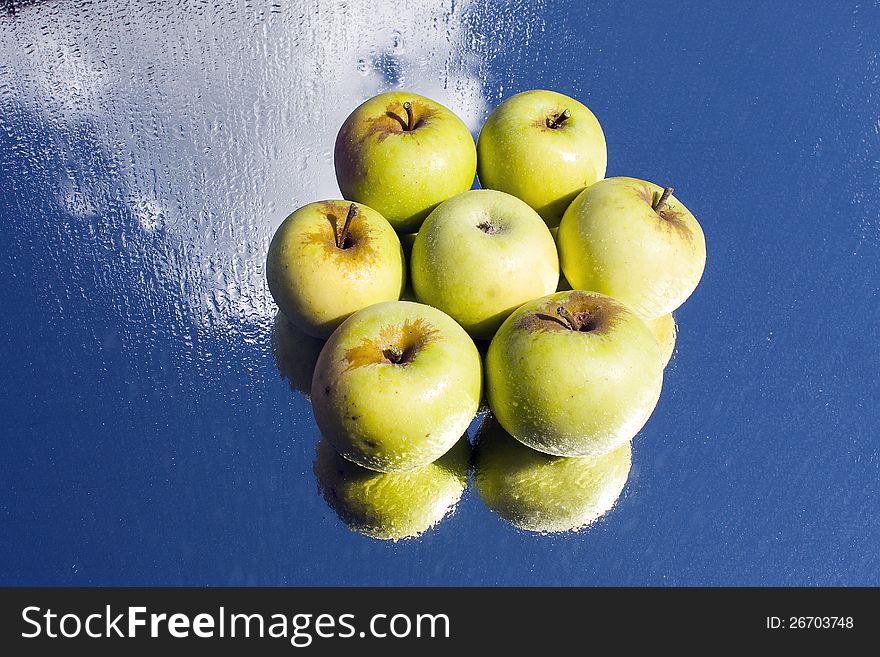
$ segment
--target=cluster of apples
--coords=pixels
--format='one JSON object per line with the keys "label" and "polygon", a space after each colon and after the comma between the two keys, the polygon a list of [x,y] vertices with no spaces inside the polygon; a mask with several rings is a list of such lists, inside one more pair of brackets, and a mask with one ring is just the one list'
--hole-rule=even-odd
{"label": "cluster of apples", "polygon": [[[322,435],[315,470],[326,498],[349,525],[381,539],[417,535],[441,519],[463,493],[472,459],[466,432],[484,398],[492,412],[478,432],[475,461],[477,489],[490,507],[521,529],[559,532],[585,525],[606,511],[624,487],[631,463],[630,441],[650,417],[660,395],[664,368],[674,348],[676,326],[671,314],[695,290],[705,266],[705,240],[698,222],[668,188],[632,178],[605,178],[607,151],[602,127],[587,106],[557,92],[535,90],[509,97],[488,116],[476,145],[464,123],[449,109],[421,95],[401,91],[377,95],[356,108],[339,130],[333,159],[343,199],[312,203],[292,213],[275,232],[267,256],[267,277],[284,332],[301,331],[320,348],[310,379],[311,404]],[[476,173],[482,189],[471,190]]]}

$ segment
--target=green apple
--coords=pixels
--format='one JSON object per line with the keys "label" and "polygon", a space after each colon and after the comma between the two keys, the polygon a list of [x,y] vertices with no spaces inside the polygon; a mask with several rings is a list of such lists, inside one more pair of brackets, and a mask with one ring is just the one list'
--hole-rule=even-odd
{"label": "green apple", "polygon": [[453,319],[438,309],[412,302],[397,301],[377,304],[355,313],[336,330],[324,346],[318,359],[312,385],[312,405],[317,423],[324,436],[343,456],[364,467],[382,472],[400,472],[423,466],[437,459],[451,447],[466,430],[478,409],[482,384],[481,360],[473,341]]}
{"label": "green apple", "polygon": [[558,256],[550,231],[538,215],[524,202],[508,194],[492,190],[473,190],[455,196],[444,202],[429,215],[415,239],[410,263],[411,281],[418,301],[438,308],[449,314],[474,338],[489,339],[508,315],[525,302],[555,291],[559,279]]}
{"label": "green apple", "polygon": [[532,90],[509,97],[492,111],[481,130],[478,141],[478,177],[482,187],[503,191],[518,197],[534,208],[550,228],[557,227],[568,205],[584,188],[603,178],[606,170],[607,154],[605,138],[598,120],[586,106],[569,97],[552,91]]}
{"label": "green apple", "polygon": [[328,200],[309,204],[294,212],[279,227],[272,238],[267,257],[267,274],[269,289],[280,309],[296,326],[313,337],[327,338],[342,321],[357,310],[379,302],[399,299],[405,285],[406,267],[399,239],[389,223],[376,211],[367,206],[347,201]]}
{"label": "green apple", "polygon": [[374,208],[383,214],[398,232],[415,232],[430,212],[445,199],[469,189],[473,184],[476,167],[476,151],[473,139],[466,125],[451,111],[435,101],[407,91],[396,91],[378,95],[366,101],[352,112],[343,124],[336,138],[334,157],[337,180],[343,196]]}
{"label": "green apple", "polygon": [[672,314],[669,313],[656,319],[646,321],[646,324],[658,343],[664,368],[668,365],[675,347],[677,334],[677,326]]}
{"label": "green apple", "polygon": [[689,297],[699,283],[706,262],[706,246],[703,232],[698,222],[683,204],[671,194],[671,188],[664,189],[652,183],[632,178],[618,177],[603,180],[586,189],[570,205],[561,223],[557,241],[562,269],[574,288],[596,291],[616,298],[646,319],[654,319],[673,311]]}
{"label": "green apple", "polygon": [[407,472],[384,473],[366,469],[340,456],[325,439],[317,444],[314,471],[321,491],[327,503],[351,529],[373,538],[394,541],[418,536],[437,524],[456,507],[467,485],[470,466],[470,446],[465,436],[436,461]]}
{"label": "green apple", "polygon": [[511,315],[500,328],[491,342],[486,359],[486,382],[489,405],[503,427],[517,439],[533,449],[559,456],[595,456],[610,452],[631,439],[644,425],[657,403],[661,391],[663,370],[658,344],[643,320],[612,298],[594,293],[575,290],[556,293],[525,304]]}
{"label": "green apple", "polygon": [[280,310],[276,315],[273,325],[271,336],[271,345],[274,359],[277,367],[283,378],[287,380],[291,389],[301,393],[308,397],[310,393],[313,373],[320,352],[323,346],[324,342],[303,332],[290,322]]}
{"label": "green apple", "polygon": [[609,453],[594,457],[564,457],[548,455],[534,450],[513,439],[490,415],[480,427],[476,438],[475,461],[475,482],[478,493],[490,509],[517,528],[530,532],[555,533],[581,529],[593,523],[611,509],[624,489],[631,467],[631,444],[626,442]]}

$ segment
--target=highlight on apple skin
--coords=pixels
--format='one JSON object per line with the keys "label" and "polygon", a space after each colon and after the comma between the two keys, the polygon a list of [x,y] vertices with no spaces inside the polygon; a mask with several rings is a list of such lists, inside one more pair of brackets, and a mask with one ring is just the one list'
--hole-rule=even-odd
{"label": "highlight on apple skin", "polygon": [[552,235],[540,217],[524,202],[509,194],[492,190],[471,190],[450,198],[435,209],[425,221],[415,239],[410,262],[410,278],[417,300],[443,310],[454,319],[475,339],[488,339],[514,310],[527,301],[556,291],[559,275],[558,256]]}
{"label": "highlight on apple skin", "polygon": [[473,185],[476,169],[476,148],[468,127],[451,110],[428,98],[408,91],[395,91],[378,95],[366,101],[353,111],[343,124],[337,136],[334,152],[334,161],[338,185],[344,197],[375,208],[401,233],[416,232],[425,218],[440,203],[450,197],[467,190]]}
{"label": "highlight on apple skin", "polygon": [[311,397],[315,418],[323,436],[346,458],[366,468],[386,472],[401,472],[427,465],[445,453],[465,431],[478,410],[482,385],[481,358],[471,338],[452,318],[436,308],[412,302],[397,301],[376,304],[354,314],[333,333],[320,352],[312,384]]}
{"label": "highlight on apple skin", "polygon": [[478,177],[482,188],[499,190],[516,196],[535,209],[550,228],[557,227],[567,207],[582,190],[605,176],[607,161],[607,149],[603,131],[594,114],[577,100],[553,91],[532,90],[517,94],[505,100],[491,112],[481,130],[478,140]]}
{"label": "highlight on apple skin", "polygon": [[646,321],[646,324],[658,343],[660,349],[662,362],[664,368],[668,365],[674,352],[678,330],[677,324],[671,312],[656,319]]}
{"label": "highlight on apple skin", "polygon": [[347,201],[329,200],[309,204],[292,213],[277,229],[269,247],[266,266],[269,289],[278,306],[291,322],[308,334],[325,340],[340,323],[356,311],[379,302],[399,299],[406,283],[406,267],[399,239],[390,224],[375,210],[365,205]]}
{"label": "highlight on apple skin", "polygon": [[467,486],[470,468],[471,450],[466,436],[460,439],[438,460],[411,471],[396,473],[382,473],[366,469],[340,456],[326,440],[319,441],[316,448],[316,459],[313,467],[319,489],[327,503],[347,526],[353,530],[375,539],[395,541],[419,536],[433,527],[454,510]]}
{"label": "highlight on apple skin", "polygon": [[490,509],[512,525],[524,531],[544,533],[557,533],[582,529],[592,524],[612,508],[624,489],[631,467],[631,445],[628,441],[605,455],[593,457],[566,457],[552,456],[530,449],[509,435],[493,417],[488,416],[478,430],[475,447],[475,483],[479,495]]}
{"label": "highlight on apple skin", "polygon": [[501,425],[519,441],[536,450],[558,456],[597,456],[610,452],[634,437],[647,421],[658,401],[662,385],[663,367],[657,342],[643,321],[618,301],[600,294],[576,290],[552,294],[525,304],[507,319],[493,338],[486,357],[486,385],[489,404]]}
{"label": "highlight on apple skin", "polygon": [[278,310],[273,324],[271,336],[271,347],[276,366],[282,377],[287,380],[291,389],[309,397],[311,389],[311,383],[316,363],[324,342],[303,332],[288,320],[282,312]]}
{"label": "highlight on apple skin", "polygon": [[567,209],[560,225],[557,240],[562,270],[574,288],[592,290],[616,298],[646,320],[654,319],[674,311],[688,298],[698,285],[706,263],[706,246],[703,231],[691,212],[671,193],[672,189],[634,178],[616,177],[599,181],[582,192]]}

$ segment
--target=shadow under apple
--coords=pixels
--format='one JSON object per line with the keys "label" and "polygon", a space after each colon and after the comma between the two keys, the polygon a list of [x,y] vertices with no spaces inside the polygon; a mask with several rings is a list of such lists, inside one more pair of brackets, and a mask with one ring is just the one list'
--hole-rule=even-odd
{"label": "shadow under apple", "polygon": [[559,282],[557,287],[557,291],[568,291],[572,290],[571,284],[568,281],[564,275],[560,270],[560,277]]}
{"label": "shadow under apple", "polygon": [[291,389],[309,398],[312,379],[318,357],[323,346],[324,341],[306,334],[290,322],[282,312],[278,311],[275,318],[271,335],[272,351],[276,366],[284,379],[288,381]]}
{"label": "shadow under apple", "polygon": [[467,486],[471,459],[471,450],[467,436],[463,436],[448,452],[434,462],[412,471],[393,473],[383,473],[364,468],[344,458],[336,452],[326,439],[321,438],[316,448],[316,459],[313,467],[319,489],[328,505],[350,529],[375,539],[395,541],[419,536],[433,527],[454,510]]}
{"label": "shadow under apple", "polygon": [[[399,233],[398,235],[407,265],[410,261],[412,253],[413,244],[414,244],[417,233]],[[408,267],[407,270],[409,272]]]}
{"label": "shadow under apple", "polygon": [[631,467],[631,446],[628,442],[610,453],[597,457],[556,457],[533,450],[510,436],[492,415],[488,415],[478,430],[475,447],[475,480],[478,493],[489,508],[509,523],[524,531],[539,533],[558,533],[582,529],[592,524],[611,509],[624,489]]}

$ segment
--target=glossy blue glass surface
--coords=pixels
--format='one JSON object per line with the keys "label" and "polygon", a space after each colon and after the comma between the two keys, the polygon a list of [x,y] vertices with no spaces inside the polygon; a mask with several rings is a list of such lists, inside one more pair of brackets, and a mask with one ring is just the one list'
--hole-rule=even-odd
{"label": "glossy blue glass surface", "polygon": [[[880,383],[880,211],[880,9],[873,3],[675,3],[449,1],[293,3],[223,2],[205,3],[11,2],[0,8],[0,342],[0,584],[440,584],[880,585]],[[520,533],[488,510],[471,486],[452,515],[418,539],[389,544],[350,531],[319,496],[312,468],[318,434],[307,400],[280,378],[270,345],[275,308],[265,284],[264,257],[273,229],[298,205],[336,195],[331,141],[347,113],[369,95],[400,86],[435,97],[460,113],[475,133],[491,108],[518,90],[551,88],[583,100],[602,122],[609,146],[608,175],[629,175],[671,185],[703,225],[709,249],[706,271],[698,291],[676,314],[681,331],[659,406],[634,443],[633,470],[616,508],[585,532],[548,536]]]}

